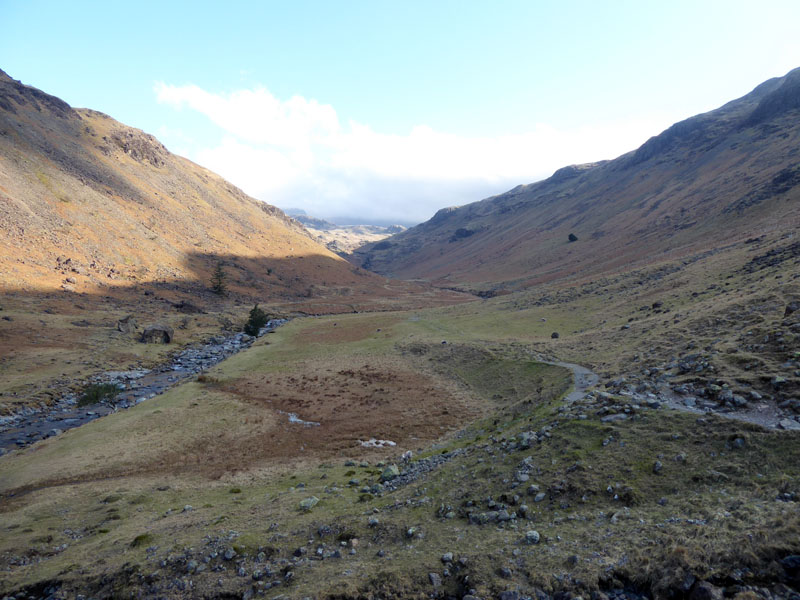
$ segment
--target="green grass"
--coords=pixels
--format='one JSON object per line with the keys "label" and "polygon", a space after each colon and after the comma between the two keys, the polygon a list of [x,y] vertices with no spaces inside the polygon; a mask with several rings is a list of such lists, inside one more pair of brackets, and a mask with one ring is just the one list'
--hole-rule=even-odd
{"label": "green grass", "polygon": [[[589,342],[570,340],[570,328],[591,327],[600,317],[569,319],[575,304],[517,310],[507,296],[476,304],[402,314],[352,315],[293,321],[208,373],[220,385],[184,384],[153,401],[70,432],[35,449],[4,458],[0,489],[25,488],[29,491],[6,501],[0,553],[39,552],[68,542],[68,548],[37,563],[36,569],[3,570],[0,580],[8,590],[55,577],[77,590],[101,570],[118,577],[120,592],[136,590],[136,582],[120,575],[132,565],[144,574],[158,570],[155,563],[193,548],[200,553],[208,550],[207,539],[235,534],[228,543],[249,561],[261,551],[289,562],[298,547],[340,549],[343,557],[294,568],[295,580],[284,593],[297,597],[429,594],[428,572],[442,572],[441,554],[452,551],[467,563],[443,582],[445,594],[464,594],[457,581],[465,575],[481,597],[493,597],[503,589],[538,587],[549,592],[567,589],[588,597],[597,588],[633,586],[648,593],[663,593],[689,572],[700,578],[721,577],[740,567],[750,569],[752,583],[759,584],[758,571],[777,557],[800,552],[800,528],[795,503],[775,501],[779,493],[800,491],[800,446],[797,434],[776,432],[712,417],[698,423],[696,416],[663,410],[645,411],[635,420],[605,425],[589,410],[585,421],[560,414],[561,399],[570,386],[568,371],[534,362],[531,352],[548,348],[591,358],[596,351]],[[456,450],[463,453],[409,486],[378,497],[360,490],[377,482],[381,471],[374,463],[398,458],[376,455],[367,467],[344,465],[347,451],[318,463],[300,461],[272,469],[260,464],[210,480],[189,471],[166,482],[156,471],[125,474],[124,468],[145,458],[186,451],[198,439],[225,431],[244,432],[249,409],[223,393],[224,383],[252,372],[273,372],[329,359],[358,361],[367,356],[390,356],[456,384],[482,400],[487,414],[413,457],[417,460]],[[489,496],[515,510],[527,503],[528,518],[513,525],[472,525],[466,517],[470,509],[486,511]],[[217,587],[218,574],[207,572],[193,576],[196,594],[240,593],[236,577]],[[609,308],[609,338],[644,303],[635,298]],[[525,449],[511,449],[521,431],[550,429],[550,437]],[[333,324],[359,333],[341,342],[324,337]],[[529,481],[515,486],[515,473],[526,458],[533,464]],[[618,354],[636,352],[642,338],[622,339]],[[307,514],[299,510],[299,502],[313,494],[321,501]],[[537,529],[542,539],[536,546],[524,543],[526,529]],[[526,489],[537,484],[547,499],[535,504]],[[83,574],[69,566],[93,564],[100,557],[103,566]],[[37,484],[66,474],[70,481],[37,489]],[[576,301],[587,309],[604,301],[599,296]],[[86,534],[74,540],[63,532],[81,526]],[[547,341],[554,327],[563,333],[558,342]],[[511,567],[511,579],[498,577],[500,567]],[[729,444],[737,436],[747,440],[741,449]],[[328,538],[318,535],[321,525],[334,531]],[[664,465],[660,475],[652,471],[656,459]],[[99,478],[98,473],[118,473],[115,479]],[[160,546],[152,558],[144,550]],[[159,570],[173,578],[169,567]]]}

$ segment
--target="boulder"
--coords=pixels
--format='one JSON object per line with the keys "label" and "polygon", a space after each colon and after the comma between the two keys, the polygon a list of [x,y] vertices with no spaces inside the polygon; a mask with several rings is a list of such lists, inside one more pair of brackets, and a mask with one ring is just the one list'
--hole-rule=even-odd
{"label": "boulder", "polygon": [[140,340],[145,343],[162,343],[166,344],[171,343],[174,336],[174,330],[169,326],[161,324],[155,324],[146,328],[143,332]]}
{"label": "boulder", "polygon": [[310,511],[319,501],[318,497],[312,496],[301,501],[300,500],[299,506],[301,510],[306,511]]}
{"label": "boulder", "polygon": [[689,596],[690,600],[723,600],[723,590],[706,581],[700,581],[694,585]]}
{"label": "boulder", "polygon": [[195,314],[204,313],[203,309],[193,303],[183,300],[173,306],[180,312],[186,314]]}
{"label": "boulder", "polygon": [[381,481],[390,481],[394,479],[400,475],[399,468],[394,464],[389,464],[384,470],[381,475]]}
{"label": "boulder", "polygon": [[117,330],[123,333],[127,334],[134,333],[138,327],[135,319],[132,314],[118,320],[116,326]]}

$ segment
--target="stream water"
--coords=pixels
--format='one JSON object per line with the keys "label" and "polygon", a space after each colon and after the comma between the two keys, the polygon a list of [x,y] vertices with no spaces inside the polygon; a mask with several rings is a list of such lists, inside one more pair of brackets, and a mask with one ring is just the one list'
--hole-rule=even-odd
{"label": "stream water", "polygon": [[[0,417],[0,455],[14,448],[23,447],[115,412],[129,408],[159,395],[244,349],[250,347],[256,339],[243,333],[216,336],[204,343],[189,347],[172,357],[168,362],[153,369],[105,372],[91,378],[86,384],[115,384],[119,391],[113,399],[85,406],[79,406],[79,395],[71,392],[64,394],[53,406],[43,410],[28,409],[15,415]],[[259,332],[259,336],[272,332],[288,321],[282,318],[269,321]]]}

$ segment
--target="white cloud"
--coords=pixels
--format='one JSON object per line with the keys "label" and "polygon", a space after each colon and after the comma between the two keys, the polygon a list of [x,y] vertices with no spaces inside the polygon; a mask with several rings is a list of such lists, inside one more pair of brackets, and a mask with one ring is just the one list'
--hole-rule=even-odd
{"label": "white cloud", "polygon": [[560,130],[541,123],[532,131],[497,137],[468,137],[437,131],[425,125],[415,127],[405,135],[387,135],[353,120],[342,126],[334,107],[298,96],[282,101],[262,87],[215,95],[194,85],[176,86],[159,83],[155,89],[159,101],[177,108],[187,107],[206,116],[223,131],[222,142],[215,147],[193,148],[190,158],[221,174],[253,196],[282,207],[300,207],[317,216],[330,218],[347,217],[382,221],[417,222],[425,220],[441,207],[471,202],[520,184],[536,181],[565,165],[614,157],[633,149],[676,119],[665,115],[639,117],[573,130]]}

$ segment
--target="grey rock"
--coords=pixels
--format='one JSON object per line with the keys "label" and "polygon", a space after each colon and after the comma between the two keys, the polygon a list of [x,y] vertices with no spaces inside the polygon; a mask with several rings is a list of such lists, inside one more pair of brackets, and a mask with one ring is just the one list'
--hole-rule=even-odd
{"label": "grey rock", "polygon": [[535,530],[528,530],[525,535],[525,539],[528,544],[538,544],[540,540],[540,534]]}
{"label": "grey rock", "polygon": [[300,501],[299,504],[300,509],[304,511],[310,511],[320,500],[315,496],[311,496]]}
{"label": "grey rock", "polygon": [[723,600],[723,590],[705,581],[700,581],[694,585],[689,596],[689,600]]}
{"label": "grey rock", "polygon": [[653,465],[653,473],[656,474],[660,474],[663,469],[663,465],[660,460],[656,460]]}
{"label": "grey rock", "polygon": [[543,492],[538,492],[534,498],[534,502],[537,503],[541,502],[546,499],[546,494]]}
{"label": "grey rock", "polygon": [[447,552],[442,555],[441,560],[444,563],[452,563],[454,559],[454,556],[452,552]]}
{"label": "grey rock", "polygon": [[381,475],[381,481],[390,481],[396,478],[400,475],[400,471],[396,464],[390,464],[384,469]]}
{"label": "grey rock", "polygon": [[169,326],[161,324],[155,324],[146,328],[143,332],[140,340],[145,343],[162,343],[167,344],[172,342],[174,335],[174,330]]}
{"label": "grey rock", "polygon": [[123,333],[128,334],[135,332],[137,328],[137,324],[135,319],[133,315],[129,315],[118,320],[116,326],[117,330]]}
{"label": "grey rock", "polygon": [[433,587],[436,588],[441,587],[442,583],[442,580],[440,575],[436,573],[429,573],[429,579]]}
{"label": "grey rock", "polygon": [[619,421],[623,421],[628,419],[627,415],[623,413],[618,413],[614,414],[607,415],[601,418],[601,422],[605,423]]}
{"label": "grey rock", "polygon": [[785,430],[800,430],[800,423],[792,419],[786,418],[780,420],[778,424],[779,427]]}

